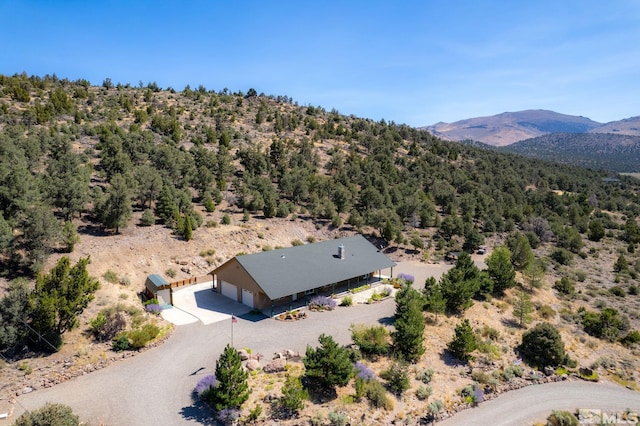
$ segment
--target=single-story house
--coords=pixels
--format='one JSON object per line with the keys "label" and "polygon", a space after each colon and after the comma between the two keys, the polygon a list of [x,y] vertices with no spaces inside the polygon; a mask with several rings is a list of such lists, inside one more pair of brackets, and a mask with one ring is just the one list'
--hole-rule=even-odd
{"label": "single-story house", "polygon": [[156,298],[158,300],[158,304],[162,306],[172,303],[171,296],[171,286],[161,275],[157,274],[153,274],[148,276],[145,282],[145,290],[147,295],[152,298]]}
{"label": "single-story house", "polygon": [[337,239],[252,254],[236,256],[218,267],[212,273],[215,290],[223,295],[253,308],[263,309],[297,301],[322,291],[329,291],[343,285],[356,287],[362,280],[376,273],[391,267],[391,274],[396,264],[361,235]]}

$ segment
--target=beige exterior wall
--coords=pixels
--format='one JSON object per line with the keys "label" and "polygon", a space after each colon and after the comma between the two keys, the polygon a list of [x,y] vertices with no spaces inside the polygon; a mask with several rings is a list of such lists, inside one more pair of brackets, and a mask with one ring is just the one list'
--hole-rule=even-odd
{"label": "beige exterior wall", "polygon": [[[238,287],[239,296],[241,297],[241,292],[243,288],[254,293],[254,308],[259,309],[263,309],[271,306],[271,301],[257,284],[238,262],[234,257],[215,271],[215,277],[218,283],[222,280]],[[221,286],[218,284],[217,291],[221,293]],[[235,300],[242,300],[240,297]]]}

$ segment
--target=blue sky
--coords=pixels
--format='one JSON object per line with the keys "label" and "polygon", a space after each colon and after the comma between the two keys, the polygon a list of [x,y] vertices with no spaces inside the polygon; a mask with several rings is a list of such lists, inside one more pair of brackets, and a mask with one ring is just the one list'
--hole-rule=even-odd
{"label": "blue sky", "polygon": [[0,74],[55,75],[73,80],[83,78],[98,86],[107,76],[115,83],[156,82],[160,87],[181,90],[186,86],[247,91],[250,87],[266,94],[287,95],[302,104],[313,104],[357,116],[418,126],[527,109],[547,109],[604,122],[640,115],[640,4],[637,0],[439,1],[312,1],[297,0],[108,1],[0,0]]}

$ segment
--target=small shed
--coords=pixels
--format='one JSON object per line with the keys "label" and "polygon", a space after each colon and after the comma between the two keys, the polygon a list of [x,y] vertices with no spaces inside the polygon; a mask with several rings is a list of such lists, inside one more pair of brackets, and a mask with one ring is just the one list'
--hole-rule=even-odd
{"label": "small shed", "polygon": [[163,305],[171,304],[171,286],[161,275],[157,274],[152,274],[147,277],[145,284],[145,290],[147,295],[152,298],[156,298],[158,300],[158,304],[162,306]]}

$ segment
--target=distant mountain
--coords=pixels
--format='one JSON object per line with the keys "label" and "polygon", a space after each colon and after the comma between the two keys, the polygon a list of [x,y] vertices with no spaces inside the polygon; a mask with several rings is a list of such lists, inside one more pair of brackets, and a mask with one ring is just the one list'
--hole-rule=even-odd
{"label": "distant mountain", "polygon": [[604,169],[619,172],[640,172],[640,136],[606,133],[554,133],[518,142],[498,149],[500,150],[551,161],[596,169]]}
{"label": "distant mountain", "polygon": [[430,132],[435,136],[448,140],[465,140],[469,139],[495,146],[505,146],[520,141],[551,133],[586,133],[601,126],[602,124],[584,117],[567,115],[545,110],[527,110],[515,112],[507,112],[493,116],[473,118],[450,123],[438,123],[420,128]]}
{"label": "distant mountain", "polygon": [[625,135],[640,136],[640,116],[636,116],[618,121],[615,121],[604,124],[589,131],[591,133],[607,133]]}

